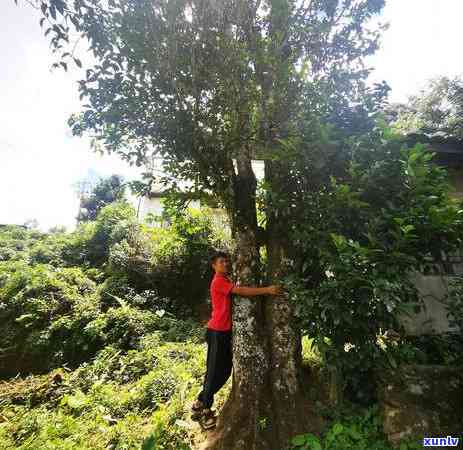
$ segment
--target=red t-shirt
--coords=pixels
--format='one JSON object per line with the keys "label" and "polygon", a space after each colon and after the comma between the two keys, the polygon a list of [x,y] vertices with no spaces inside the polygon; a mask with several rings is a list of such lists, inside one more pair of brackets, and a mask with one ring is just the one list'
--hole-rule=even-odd
{"label": "red t-shirt", "polygon": [[223,331],[230,331],[232,327],[231,304],[232,306],[231,295],[231,291],[235,284],[225,275],[216,273],[214,276],[210,286],[210,290],[212,305],[212,312],[211,319],[207,322],[207,327],[214,330]]}

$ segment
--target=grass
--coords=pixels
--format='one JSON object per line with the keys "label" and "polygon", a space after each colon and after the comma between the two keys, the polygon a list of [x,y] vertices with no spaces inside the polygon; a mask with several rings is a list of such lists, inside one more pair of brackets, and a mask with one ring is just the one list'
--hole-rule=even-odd
{"label": "grass", "polygon": [[[156,334],[145,338],[138,349],[125,353],[107,346],[92,362],[83,364],[76,371],[56,370],[46,375],[15,379],[0,383],[0,449],[77,449],[81,450],[118,449],[138,449],[146,442],[155,441],[155,449],[188,449],[194,440],[199,438],[196,430],[191,430],[188,420],[190,403],[200,390],[205,366],[205,345],[192,343],[161,343]],[[217,398],[217,406],[221,403],[227,394],[225,389]]]}

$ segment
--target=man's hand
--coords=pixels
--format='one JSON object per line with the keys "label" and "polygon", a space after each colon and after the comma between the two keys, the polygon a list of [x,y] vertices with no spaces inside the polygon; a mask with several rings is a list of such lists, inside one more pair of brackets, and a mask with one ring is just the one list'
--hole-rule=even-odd
{"label": "man's hand", "polygon": [[279,286],[273,285],[274,286],[260,287],[236,286],[233,287],[231,291],[232,294],[236,294],[240,296],[249,297],[259,296],[263,295],[278,296],[282,296],[284,293],[283,289]]}
{"label": "man's hand", "polygon": [[268,286],[268,295],[277,296],[282,296],[284,293],[284,291],[282,287],[277,285],[271,285],[273,286]]}

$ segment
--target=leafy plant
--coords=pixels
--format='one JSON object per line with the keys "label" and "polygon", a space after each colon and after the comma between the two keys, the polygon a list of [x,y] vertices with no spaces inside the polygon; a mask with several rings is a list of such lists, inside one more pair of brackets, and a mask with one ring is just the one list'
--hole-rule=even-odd
{"label": "leafy plant", "polygon": [[98,215],[99,211],[107,205],[116,202],[120,202],[124,200],[125,194],[125,187],[123,178],[118,175],[112,175],[110,177],[98,180],[98,181],[90,193],[82,193],[80,201],[80,207],[79,214],[77,218],[78,222],[89,221],[94,221]]}
{"label": "leafy plant", "polygon": [[[421,303],[411,276],[415,271],[425,272],[431,270],[441,261],[441,252],[451,252],[461,245],[463,234],[463,210],[459,201],[451,198],[447,172],[432,163],[432,155],[419,145],[412,148],[405,147],[400,137],[386,128],[378,127],[375,131],[355,141],[346,171],[327,176],[331,181],[320,190],[314,187],[314,193],[295,192],[293,202],[295,216],[303,216],[292,229],[294,255],[287,261],[289,274],[285,281],[304,333],[312,339],[331,370],[334,402],[342,400],[342,393],[349,393],[356,400],[368,403],[374,399],[374,391],[372,369],[382,364],[397,365],[401,356],[388,341],[380,342],[379,337],[389,330],[401,333],[401,316],[420,310]],[[299,176],[302,183],[314,181],[305,179],[303,173]]]}
{"label": "leafy plant", "polygon": [[79,368],[73,371],[58,370],[46,375],[12,379],[7,385],[0,384],[0,406],[4,420],[0,429],[0,441],[3,447],[20,449],[49,447],[70,449],[101,450],[113,447],[122,449],[139,448],[143,445],[160,450],[189,450],[188,440],[184,429],[176,423],[185,419],[187,414],[186,402],[190,402],[201,387],[200,382],[205,360],[205,346],[189,343],[163,343],[158,334],[145,336],[138,348],[127,352],[109,346],[98,353],[95,359],[82,364]]}
{"label": "leafy plant", "polygon": [[[394,447],[388,442],[382,431],[381,421],[376,407],[371,407],[362,414],[344,417],[339,420],[334,421],[324,433],[319,437],[309,433],[296,436],[292,439],[291,445],[291,449],[312,450],[368,450],[372,449],[377,450],[393,450]],[[403,441],[400,446],[400,450],[418,450],[421,446],[421,442],[411,441]]]}
{"label": "leafy plant", "polygon": [[461,335],[463,335],[463,277],[452,277],[449,281],[449,290],[446,302],[450,324],[451,326],[456,328]]}
{"label": "leafy plant", "polygon": [[1,360],[1,371],[5,374],[15,374],[18,370],[47,369],[66,361],[72,363],[79,362],[95,352],[99,342],[90,334],[86,334],[84,327],[99,311],[95,283],[86,277],[82,270],[75,268],[56,268],[46,265],[29,266],[25,264],[0,266],[0,272],[5,276],[0,286],[0,316],[5,330],[0,339],[0,345],[3,350]]}

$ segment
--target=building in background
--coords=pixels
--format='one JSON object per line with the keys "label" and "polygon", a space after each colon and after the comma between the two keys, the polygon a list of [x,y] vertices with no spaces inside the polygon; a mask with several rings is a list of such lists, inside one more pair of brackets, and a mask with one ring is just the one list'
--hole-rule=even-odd
{"label": "building in background", "polygon": [[[136,200],[136,207],[139,220],[145,222],[150,222],[155,218],[161,216],[164,208],[163,200],[165,199],[164,187],[160,182],[153,184],[150,192]],[[191,198],[188,205],[193,208],[199,208],[202,206],[206,206],[210,208],[213,218],[217,225],[224,226],[228,226],[228,221],[226,213],[222,208],[211,208],[210,205],[203,203],[199,199]],[[154,158],[147,168],[156,176],[161,177],[166,175],[162,168],[162,161],[158,158]],[[256,161],[252,161],[252,167],[257,179],[260,180],[264,178],[264,161]],[[167,222],[160,220],[155,221],[162,226],[168,226]],[[179,188],[182,189],[182,184]],[[186,191],[186,185],[184,187]]]}
{"label": "building in background", "polygon": [[[416,272],[413,276],[413,280],[424,303],[424,308],[419,314],[403,318],[403,323],[408,333],[414,335],[438,333],[444,333],[452,330],[449,325],[449,321],[447,316],[446,299],[449,289],[449,281],[452,277],[463,276],[463,249],[451,254],[441,254],[441,261],[436,261],[432,272],[425,274]],[[455,198],[463,199],[463,142],[458,139],[437,137],[427,138],[422,135],[416,136],[409,136],[411,145],[417,142],[424,142],[429,150],[436,153],[434,163],[442,167],[447,168],[454,190],[452,194]]]}

